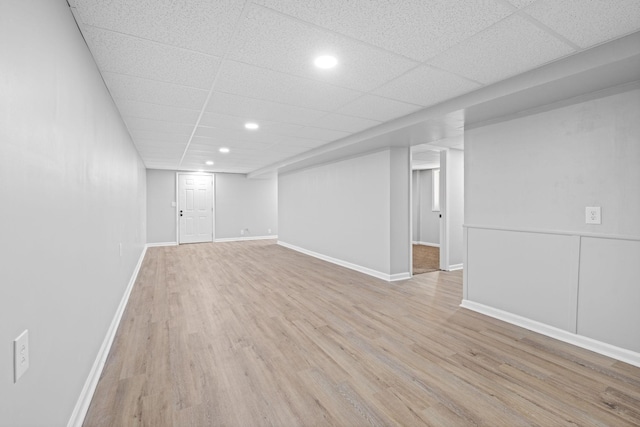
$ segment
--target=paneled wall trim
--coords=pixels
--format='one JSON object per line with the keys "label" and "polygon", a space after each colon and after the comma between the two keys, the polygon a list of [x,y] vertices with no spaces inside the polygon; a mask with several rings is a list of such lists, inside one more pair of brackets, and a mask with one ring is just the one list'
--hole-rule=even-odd
{"label": "paneled wall trim", "polygon": [[462,307],[481,313],[640,367],[640,332],[637,327],[640,322],[640,288],[637,284],[640,277],[640,236],[512,228],[465,224],[467,251],[475,255],[467,261]]}

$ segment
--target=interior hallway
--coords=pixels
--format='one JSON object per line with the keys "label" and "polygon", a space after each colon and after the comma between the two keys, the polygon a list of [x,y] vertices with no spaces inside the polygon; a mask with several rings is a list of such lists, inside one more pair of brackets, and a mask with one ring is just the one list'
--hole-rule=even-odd
{"label": "interior hallway", "polygon": [[413,274],[422,274],[439,270],[440,260],[440,248],[431,246],[413,244],[412,256],[413,262]]}
{"label": "interior hallway", "polygon": [[640,369],[458,307],[462,291],[462,272],[434,272],[392,284],[280,247],[272,240],[149,248],[85,421],[85,426],[176,425],[286,426],[301,425],[544,425],[638,425],[640,421]]}

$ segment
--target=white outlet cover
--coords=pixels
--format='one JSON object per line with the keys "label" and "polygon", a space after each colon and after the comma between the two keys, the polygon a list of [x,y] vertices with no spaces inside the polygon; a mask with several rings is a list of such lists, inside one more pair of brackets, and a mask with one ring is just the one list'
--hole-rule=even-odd
{"label": "white outlet cover", "polygon": [[22,334],[14,340],[14,383],[26,372],[29,367],[29,351],[28,330],[25,330]]}
{"label": "white outlet cover", "polygon": [[586,207],[585,212],[585,218],[586,224],[601,224],[601,207]]}

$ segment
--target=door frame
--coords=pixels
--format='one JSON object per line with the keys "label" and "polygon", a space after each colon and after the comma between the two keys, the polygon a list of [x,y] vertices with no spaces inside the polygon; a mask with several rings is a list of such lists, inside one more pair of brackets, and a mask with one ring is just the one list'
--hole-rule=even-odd
{"label": "door frame", "polygon": [[215,211],[216,213],[215,204],[215,173],[205,172],[176,172],[176,183],[175,187],[176,197],[175,211],[176,225],[176,241],[177,245],[180,245],[180,231],[179,210],[180,206],[179,191],[179,182],[180,176],[184,175],[197,176],[211,176],[212,180],[212,238],[211,242],[215,242]]}

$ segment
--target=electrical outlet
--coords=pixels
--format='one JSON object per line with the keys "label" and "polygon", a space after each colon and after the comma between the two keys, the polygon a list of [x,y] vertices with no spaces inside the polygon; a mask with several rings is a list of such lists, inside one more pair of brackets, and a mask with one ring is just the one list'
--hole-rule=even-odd
{"label": "electrical outlet", "polygon": [[29,367],[29,353],[28,330],[26,330],[14,340],[14,383],[16,383],[20,377],[24,374]]}
{"label": "electrical outlet", "polygon": [[244,229],[242,229],[241,228],[240,233],[241,236],[244,235]]}
{"label": "electrical outlet", "polygon": [[586,207],[585,212],[585,218],[586,224],[601,224],[601,207]]}
{"label": "electrical outlet", "polygon": [[272,232],[270,228],[269,227],[268,231],[269,236]]}

